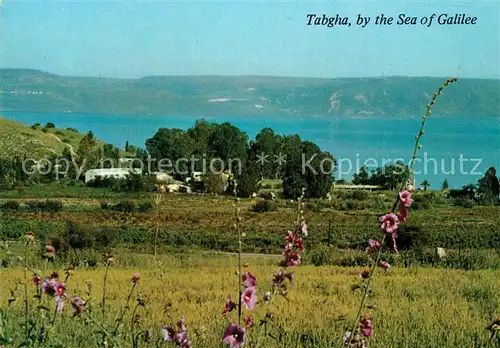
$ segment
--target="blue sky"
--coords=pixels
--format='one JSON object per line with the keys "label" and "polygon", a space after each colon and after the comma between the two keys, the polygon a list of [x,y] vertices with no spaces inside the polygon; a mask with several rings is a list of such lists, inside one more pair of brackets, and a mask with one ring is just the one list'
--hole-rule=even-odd
{"label": "blue sky", "polygon": [[[236,2],[127,1],[100,2],[80,1],[24,1],[4,0],[1,6],[1,28],[2,40],[0,66],[10,68],[33,68],[65,75],[123,77],[138,77],[148,75],[224,74],[329,77],[387,76],[396,75],[477,77],[500,78],[500,1],[459,2],[455,1],[347,1],[331,0],[320,2]],[[478,18],[475,26],[441,26],[434,23],[430,28],[419,26],[374,26],[373,21],[380,13],[396,17],[401,13],[418,17],[431,15],[463,13]],[[314,27],[306,25],[306,14],[335,16],[337,13],[354,21],[358,13],[373,18],[367,27]]]}

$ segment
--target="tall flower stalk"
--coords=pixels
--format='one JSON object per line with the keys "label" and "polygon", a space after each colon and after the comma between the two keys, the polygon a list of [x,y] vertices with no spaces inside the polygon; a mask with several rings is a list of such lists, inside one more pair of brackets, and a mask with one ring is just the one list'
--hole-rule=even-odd
{"label": "tall flower stalk", "polygon": [[28,299],[28,274],[27,274],[29,266],[28,263],[28,246],[35,244],[35,237],[32,232],[28,232],[24,237],[24,295],[24,308],[25,330],[25,336],[26,342],[29,338],[28,315],[29,308]]}
{"label": "tall flower stalk", "polygon": [[105,315],[105,307],[107,287],[107,283],[109,268],[113,258],[111,254],[108,254],[105,256],[106,260],[106,265],[103,283],[103,289],[101,305],[102,307],[102,317],[103,321],[106,320]]}
{"label": "tall flower stalk", "polygon": [[[360,335],[356,335],[356,331],[359,325],[364,336],[370,337],[372,333],[371,319],[365,318],[361,319],[361,315],[376,269],[379,264],[381,252],[381,245],[384,245],[387,235],[392,235],[394,249],[397,253],[396,242],[398,221],[406,222],[407,206],[412,203],[407,190],[409,183],[410,176],[413,172],[412,169],[417,157],[418,150],[422,148],[420,142],[421,138],[424,134],[424,128],[427,120],[438,97],[441,93],[448,85],[457,81],[457,78],[447,78],[434,94],[429,104],[427,104],[425,113],[421,120],[420,128],[418,133],[415,137],[415,144],[405,177],[402,184],[401,191],[397,196],[390,212],[381,218],[382,228],[385,232],[381,243],[377,242],[376,246],[370,245],[371,251],[375,251],[375,258],[370,270],[362,273],[362,277],[367,279],[352,329],[344,337],[344,345],[364,347],[365,346]],[[398,216],[394,215],[399,203],[400,211]],[[386,262],[383,267],[387,269],[388,265]],[[402,201],[406,199],[410,202]]]}
{"label": "tall flower stalk", "polygon": [[126,301],[126,304],[117,320],[117,322],[115,328],[112,335],[116,335],[117,332],[126,312],[129,308],[129,304],[135,289],[140,278],[140,274],[135,272],[132,276],[131,280],[132,282],[132,286]]}
{"label": "tall flower stalk", "polygon": [[243,241],[242,240],[241,225],[240,227],[241,217],[239,216],[240,210],[238,205],[239,201],[237,194],[237,181],[231,176],[232,181],[234,202],[235,226],[238,236],[238,248],[237,252],[238,256],[238,270],[237,274],[238,280],[238,326],[241,326],[242,306],[242,285],[243,287],[242,280],[242,263],[241,258]]}
{"label": "tall flower stalk", "polygon": [[155,206],[155,210],[156,216],[155,215],[156,223],[155,233],[154,242],[154,260],[156,263],[157,254],[158,238],[160,226],[160,205],[162,197],[162,193],[159,193],[155,195],[154,194],[153,198]]}

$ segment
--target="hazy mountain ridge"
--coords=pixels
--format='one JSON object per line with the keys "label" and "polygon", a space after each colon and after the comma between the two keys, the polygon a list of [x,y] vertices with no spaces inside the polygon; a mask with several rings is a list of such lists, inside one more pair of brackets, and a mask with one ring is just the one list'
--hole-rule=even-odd
{"label": "hazy mountain ridge", "polygon": [[[126,79],[87,77],[68,77],[27,69],[0,69],[0,111],[97,113],[134,115],[209,116],[297,116],[336,117],[373,116],[408,117],[422,114],[433,93],[445,78],[421,77],[342,78],[334,79],[252,76],[148,76],[136,79]],[[445,90],[434,110],[435,116],[500,116],[500,79],[459,79],[458,83]]]}

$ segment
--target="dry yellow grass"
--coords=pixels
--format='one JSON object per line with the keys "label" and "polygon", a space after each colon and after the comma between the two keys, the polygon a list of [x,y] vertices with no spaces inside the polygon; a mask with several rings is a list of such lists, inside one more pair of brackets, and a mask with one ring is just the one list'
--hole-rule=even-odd
{"label": "dry yellow grass", "polygon": [[[500,313],[500,276],[500,272],[486,271],[473,272],[416,268],[410,269],[392,269],[386,273],[381,273],[374,279],[373,296],[368,299],[367,304],[377,306],[375,310],[366,310],[374,319],[374,336],[371,340],[371,347],[484,347],[489,338],[486,327],[492,318]],[[195,263],[178,262],[158,268],[130,269],[110,269],[108,280],[108,295],[109,317],[101,321],[99,304],[102,292],[104,269],[88,270],[77,270],[68,283],[68,295],[85,297],[87,281],[93,281],[93,316],[100,322],[111,325],[118,312],[122,308],[131,285],[130,277],[136,270],[142,274],[136,293],[150,296],[144,312],[140,312],[142,319],[139,327],[153,330],[158,336],[162,325],[184,316],[190,327],[190,334],[194,347],[219,347],[225,322],[221,315],[227,294],[231,293],[236,298],[236,281],[235,268],[228,265],[228,258],[217,264],[213,259],[200,257]],[[342,333],[352,324],[361,293],[351,291],[351,285],[359,282],[358,269],[334,267],[322,267],[304,266],[296,269],[294,284],[288,295],[289,302],[277,296],[273,311],[276,315],[275,324],[284,326],[287,340],[280,343],[270,339],[265,340],[263,347],[324,347],[341,346]],[[58,321],[58,329],[61,333],[55,340],[66,347],[87,347],[80,339],[89,335],[89,329],[69,318],[70,309],[66,308],[65,318]],[[254,266],[249,269],[256,274],[260,298],[269,288],[270,274],[278,268],[256,261]],[[9,297],[8,285],[23,277],[22,269],[3,271],[2,280],[1,303],[4,308]],[[259,303],[254,316],[257,322],[264,313],[264,305]],[[249,344],[255,343],[258,329],[249,332]],[[18,298],[14,305],[20,314],[23,307],[22,298]],[[125,336],[121,346],[131,346]],[[170,310],[165,314],[165,305],[172,303]],[[126,317],[126,322],[130,322],[130,311]]]}

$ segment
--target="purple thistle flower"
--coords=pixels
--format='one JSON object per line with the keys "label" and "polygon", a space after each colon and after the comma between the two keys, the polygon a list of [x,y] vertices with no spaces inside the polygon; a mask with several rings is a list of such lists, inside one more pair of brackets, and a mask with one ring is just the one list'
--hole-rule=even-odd
{"label": "purple thistle flower", "polygon": [[245,342],[246,331],[245,328],[242,328],[237,325],[233,324],[231,324],[224,330],[224,334],[223,343],[227,344],[229,347],[234,348],[238,348],[244,346]]}
{"label": "purple thistle flower", "polygon": [[252,310],[254,309],[257,301],[257,296],[255,287],[249,287],[244,290],[241,296],[241,300],[245,305],[247,309]]}

